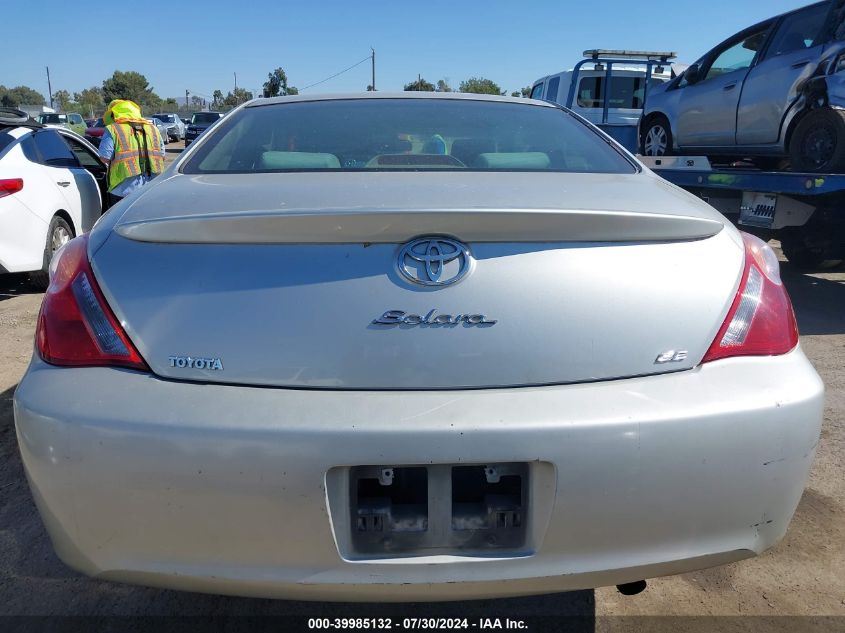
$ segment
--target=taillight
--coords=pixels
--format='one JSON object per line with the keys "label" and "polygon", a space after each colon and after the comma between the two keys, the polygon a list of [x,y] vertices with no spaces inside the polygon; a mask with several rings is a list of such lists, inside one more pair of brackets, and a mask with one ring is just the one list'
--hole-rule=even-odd
{"label": "taillight", "polygon": [[22,178],[14,178],[12,179],[0,179],[0,198],[13,194],[22,190],[24,183]]}
{"label": "taillight", "polygon": [[38,319],[36,334],[36,347],[41,358],[51,364],[69,366],[105,366],[114,365],[144,370],[148,368],[108,306],[93,274],[87,255],[88,235],[83,235],[70,241],[55,255],[52,263],[50,284],[44,297]]}
{"label": "taillight", "polygon": [[706,362],[728,357],[755,355],[777,355],[784,354],[795,348],[798,342],[798,330],[791,302],[779,274],[779,263],[772,249],[760,239],[742,232],[745,248],[745,267],[738,291],[725,320],[702,362]]}

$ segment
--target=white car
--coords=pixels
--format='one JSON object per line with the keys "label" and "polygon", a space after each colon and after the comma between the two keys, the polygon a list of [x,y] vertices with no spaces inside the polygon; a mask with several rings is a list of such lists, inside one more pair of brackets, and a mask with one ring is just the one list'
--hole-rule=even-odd
{"label": "white car", "polygon": [[[543,77],[533,83],[530,95],[531,99],[541,99],[563,105],[597,125],[602,124],[604,99],[606,90],[607,72],[601,57],[595,57],[595,64],[582,62],[575,68]],[[613,63],[610,85],[611,92],[608,102],[608,123],[612,125],[629,125],[636,126],[641,115],[644,102],[646,81],[646,66],[643,60],[674,56],[674,53],[642,53],[597,49],[584,52],[587,59],[592,53],[624,59],[630,57],[630,63]],[[649,86],[650,90],[670,80],[674,64],[669,61],[662,65],[653,66]],[[567,103],[572,82],[576,82],[572,103]]]}
{"label": "white car", "polygon": [[48,268],[54,252],[72,238],[90,229],[102,213],[107,169],[91,144],[70,130],[28,122],[24,113],[3,108],[0,112],[0,273],[29,272],[34,283],[46,287]]}
{"label": "white car", "polygon": [[170,140],[177,141],[185,138],[186,124],[174,113],[158,113],[151,116],[158,119],[163,123],[167,130],[167,134]]}
{"label": "white car", "polygon": [[167,125],[156,117],[146,117],[146,120],[157,128],[158,131],[161,138],[162,143],[166,146],[170,138]]}
{"label": "white car", "polygon": [[90,233],[73,240],[59,253],[37,326],[35,356],[13,396],[17,437],[32,493],[58,554],[71,567],[98,578],[197,591],[319,600],[405,601],[489,598],[612,585],[640,586],[643,579],[738,561],[771,548],[784,534],[800,498],[818,444],[823,407],[823,384],[800,348],[795,318],[771,247],[736,229],[710,206],[658,177],[581,118],[549,102],[472,94],[371,92],[362,95],[292,96],[251,101],[215,123],[163,174],[111,210]]}

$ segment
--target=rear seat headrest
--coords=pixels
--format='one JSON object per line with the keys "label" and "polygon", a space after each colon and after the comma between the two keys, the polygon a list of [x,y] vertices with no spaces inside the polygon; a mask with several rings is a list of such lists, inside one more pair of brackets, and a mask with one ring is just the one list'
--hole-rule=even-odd
{"label": "rear seat headrest", "polygon": [[282,151],[267,151],[262,153],[259,163],[259,168],[264,169],[340,169],[340,163],[338,159],[335,155],[328,153],[294,152]]}
{"label": "rear seat headrest", "polygon": [[510,152],[508,153],[483,153],[478,156],[474,162],[474,166],[489,169],[547,169],[550,165],[550,159],[548,155],[542,152]]}

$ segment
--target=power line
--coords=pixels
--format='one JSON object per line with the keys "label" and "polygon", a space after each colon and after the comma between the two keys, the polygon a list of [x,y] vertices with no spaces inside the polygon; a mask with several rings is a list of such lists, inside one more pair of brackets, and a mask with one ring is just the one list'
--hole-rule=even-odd
{"label": "power line", "polygon": [[300,90],[302,91],[306,90],[310,88],[326,82],[340,75],[345,73],[354,68],[370,60],[372,56],[368,55],[367,57],[349,67],[322,80],[304,87]]}

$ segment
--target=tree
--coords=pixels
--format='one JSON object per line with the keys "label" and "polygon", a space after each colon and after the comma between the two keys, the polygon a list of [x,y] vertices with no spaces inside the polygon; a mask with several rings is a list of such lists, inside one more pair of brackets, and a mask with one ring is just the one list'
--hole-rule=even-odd
{"label": "tree", "polygon": [[227,108],[233,108],[253,98],[253,93],[243,88],[237,88],[233,91],[229,92],[223,101],[222,105]]}
{"label": "tree", "polygon": [[213,97],[212,106],[216,109],[222,107],[224,98],[222,92],[219,90],[214,90],[212,97]]}
{"label": "tree", "polygon": [[[192,95],[191,100],[192,103],[195,108],[199,108],[203,106],[203,102],[204,100],[200,97],[196,95]],[[221,94],[221,101],[222,99],[222,92]],[[218,92],[220,91],[216,91],[214,92]]]}
{"label": "tree", "polygon": [[285,72],[280,66],[268,74],[268,81],[263,84],[263,98],[298,94],[298,90],[294,87],[288,85],[287,77]]}
{"label": "tree", "polygon": [[153,91],[144,75],[134,71],[115,71],[111,78],[104,80],[102,89],[104,101],[108,103],[115,99],[129,99],[141,106],[142,110],[155,111],[159,109],[162,103],[161,98]]}
{"label": "tree", "polygon": [[33,105],[38,106],[45,105],[45,98],[41,93],[27,86],[19,86],[12,88],[7,88],[0,84],[0,106],[15,108],[24,105]]}
{"label": "tree", "polygon": [[449,85],[447,79],[439,79],[437,82],[436,92],[452,92],[453,90]]}
{"label": "tree", "polygon": [[102,111],[104,107],[103,94],[101,88],[94,86],[89,88],[84,89],[80,92],[74,93],[74,101],[79,104],[80,109],[92,115],[96,112]]}
{"label": "tree", "polygon": [[374,89],[372,85],[370,84],[368,84],[366,89],[369,93],[369,91],[374,91]]}
{"label": "tree", "polygon": [[179,109],[179,105],[176,99],[171,97],[172,98],[168,98],[163,102],[162,109],[170,111],[175,111]]}
{"label": "tree", "polygon": [[525,98],[529,97],[531,93],[531,86],[526,86],[521,89],[521,96]]}
{"label": "tree", "polygon": [[56,91],[53,95],[54,100],[58,106],[59,110],[63,111],[67,111],[68,104],[71,100],[71,94],[66,90],[61,89]]}
{"label": "tree", "polygon": [[512,97],[519,97],[521,96],[519,91],[513,91],[511,94]]}
{"label": "tree", "polygon": [[498,85],[491,80],[484,78],[479,78],[473,77],[463,81],[462,81],[459,87],[459,92],[468,93],[485,94],[502,95],[506,94]]}
{"label": "tree", "polygon": [[428,91],[432,92],[435,91],[435,86],[423,78],[419,77],[416,81],[409,83],[404,86],[404,91]]}

